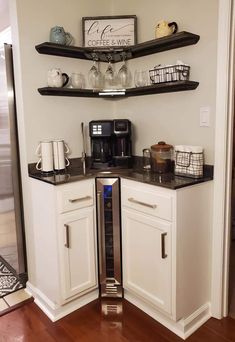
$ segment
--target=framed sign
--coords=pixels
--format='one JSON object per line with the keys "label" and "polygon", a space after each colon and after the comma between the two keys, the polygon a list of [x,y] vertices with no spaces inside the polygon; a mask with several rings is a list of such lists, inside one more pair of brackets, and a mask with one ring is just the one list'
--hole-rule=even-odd
{"label": "framed sign", "polygon": [[125,15],[123,16],[109,16],[87,17],[82,17],[83,43],[83,47],[89,47],[93,48],[104,47],[108,48],[129,46],[133,45],[137,43],[137,17],[134,15]]}

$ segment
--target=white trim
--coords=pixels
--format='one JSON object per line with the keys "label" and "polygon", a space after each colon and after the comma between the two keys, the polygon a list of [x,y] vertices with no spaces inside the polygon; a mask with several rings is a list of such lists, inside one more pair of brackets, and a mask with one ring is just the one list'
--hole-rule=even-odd
{"label": "white trim", "polygon": [[229,85],[227,102],[228,104],[228,114],[227,137],[227,158],[226,181],[225,214],[224,251],[224,263],[223,286],[223,316],[228,316],[228,307],[229,277],[229,268],[230,254],[231,232],[231,206],[232,184],[233,158],[233,149],[234,109],[234,96],[235,84],[234,86],[235,79],[234,75],[235,71],[234,65],[235,59],[235,50],[234,46],[235,32],[235,20],[234,1],[232,0],[231,18],[230,41],[230,55],[228,75],[229,79]]}
{"label": "white trim", "polygon": [[183,339],[186,339],[208,320],[211,316],[210,303],[205,304],[200,307],[194,312],[189,316],[178,321],[175,321],[163,314],[157,309],[149,305],[138,296],[125,289],[124,295],[125,299],[133,304],[143,311],[170,330]]}
{"label": "white trim", "polygon": [[217,68],[216,110],[215,144],[214,187],[214,201],[213,224],[212,258],[212,306],[211,308],[213,317],[222,318],[223,314],[223,283],[224,279],[223,275],[224,261],[224,239],[226,216],[226,181],[227,159],[227,144],[228,106],[229,64],[230,36],[231,8],[232,4],[232,0],[220,0],[218,11],[219,15],[218,30]]}
{"label": "white trim", "polygon": [[96,289],[78,298],[63,305],[59,305],[54,303],[47,297],[38,289],[35,287],[29,282],[27,282],[27,292],[33,296],[35,304],[45,313],[50,320],[54,322],[60,319],[76,310],[98,298],[99,294],[98,289]]}

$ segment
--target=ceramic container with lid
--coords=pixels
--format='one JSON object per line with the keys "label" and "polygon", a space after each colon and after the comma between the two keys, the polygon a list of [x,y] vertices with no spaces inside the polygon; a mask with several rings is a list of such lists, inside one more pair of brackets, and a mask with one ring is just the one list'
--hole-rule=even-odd
{"label": "ceramic container with lid", "polygon": [[173,146],[165,143],[166,142],[161,141],[156,144],[151,146],[151,158],[152,170],[153,172],[162,173],[166,173],[172,171],[172,164],[173,150]]}

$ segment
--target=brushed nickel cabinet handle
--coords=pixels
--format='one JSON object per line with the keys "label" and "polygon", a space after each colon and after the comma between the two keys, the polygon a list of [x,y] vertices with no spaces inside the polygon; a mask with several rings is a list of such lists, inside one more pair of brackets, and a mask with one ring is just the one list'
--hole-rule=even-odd
{"label": "brushed nickel cabinet handle", "polygon": [[69,229],[69,225],[68,224],[64,224],[64,226],[66,230],[66,241],[64,245],[66,248],[70,248],[70,244],[69,241],[70,243]]}
{"label": "brushed nickel cabinet handle", "polygon": [[79,202],[91,199],[93,198],[90,196],[84,196],[84,197],[72,199],[69,199],[69,202],[72,203]]}
{"label": "brushed nickel cabinet handle", "polygon": [[167,257],[168,255],[166,254],[165,249],[165,238],[167,235],[167,233],[162,233],[161,236],[161,255],[162,259],[168,258]]}
{"label": "brushed nickel cabinet handle", "polygon": [[133,198],[128,198],[128,201],[132,203],[138,204],[152,209],[156,209],[157,207],[157,205],[155,204],[150,204],[137,200],[136,200]]}

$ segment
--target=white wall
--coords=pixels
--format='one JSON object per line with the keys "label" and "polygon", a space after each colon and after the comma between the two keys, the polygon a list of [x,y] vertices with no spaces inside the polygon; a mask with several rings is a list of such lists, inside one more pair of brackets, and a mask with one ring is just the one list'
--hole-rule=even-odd
{"label": "white wall", "polygon": [[[192,1],[180,0],[176,1],[152,0],[141,1],[137,0],[121,0],[112,2],[112,12],[116,14],[136,14],[138,19],[138,43],[155,38],[154,29],[157,22],[162,19],[169,21],[177,21],[180,31],[188,31],[200,35],[198,44],[128,61],[133,74],[135,69],[149,70],[158,64],[172,64],[179,59],[192,66],[190,79],[200,82],[199,88],[193,91],[135,97],[116,102],[115,107],[116,116],[128,118],[134,123],[134,154],[141,155],[142,149],[162,140],[174,145],[183,144],[202,145],[205,149],[205,158],[207,163],[214,164],[214,143],[216,71],[218,0],[205,0]],[[200,107],[211,106],[211,122],[208,128],[199,126],[199,115]]]}
{"label": "white wall", "polygon": [[37,90],[38,87],[42,87],[47,85],[47,72],[50,68],[57,67],[70,75],[74,71],[81,71],[86,75],[92,64],[91,62],[37,54],[34,46],[45,41],[49,41],[49,36],[50,28],[57,25],[62,26],[74,36],[76,45],[82,45],[81,19],[83,16],[108,14],[108,0],[100,0],[98,4],[93,1],[81,0],[56,1],[54,0],[37,2],[28,0],[17,0],[18,7],[19,51],[21,60],[22,86],[24,109],[25,130],[27,143],[26,150],[28,162],[32,162],[37,159],[34,153],[38,143],[41,139],[54,138],[64,138],[72,150],[72,157],[81,155],[81,143],[80,124],[83,120],[86,123],[93,119],[112,115],[111,104],[107,101],[100,101],[96,99],[90,99],[59,97],[45,97],[40,95]]}
{"label": "white wall", "polygon": [[10,24],[9,12],[8,1],[9,0],[0,0],[0,31],[2,31],[7,28]]}

